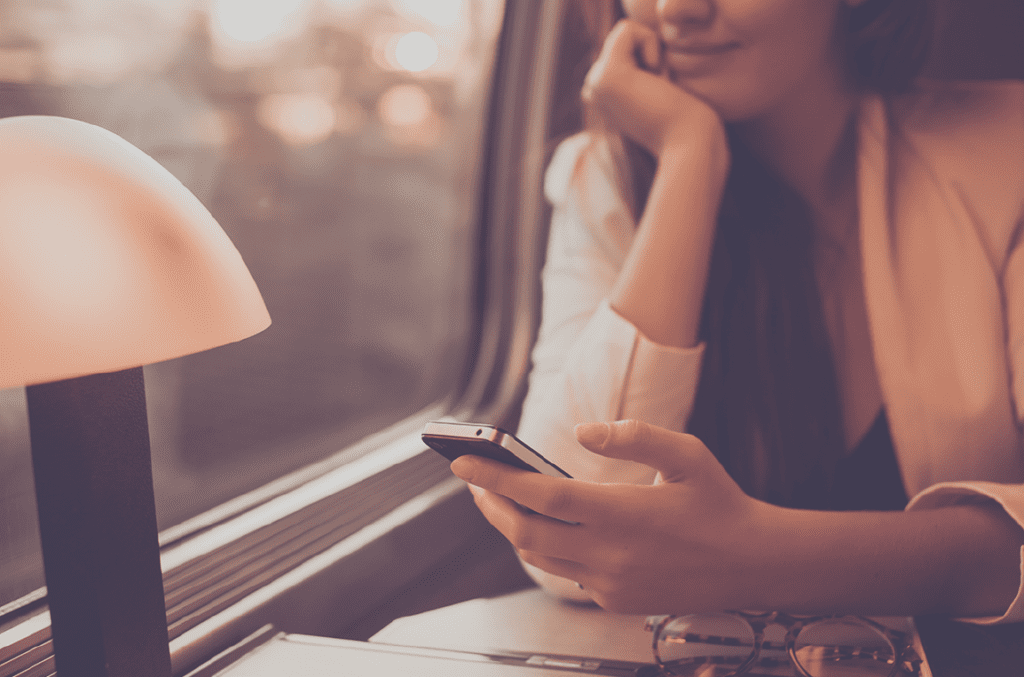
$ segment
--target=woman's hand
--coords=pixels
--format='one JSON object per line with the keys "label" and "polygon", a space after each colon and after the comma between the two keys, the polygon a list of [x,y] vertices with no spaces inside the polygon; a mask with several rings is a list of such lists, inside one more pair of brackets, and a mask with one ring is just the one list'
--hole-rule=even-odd
{"label": "woman's hand", "polygon": [[663,73],[661,42],[656,32],[644,24],[624,18],[617,23],[606,39],[599,56],[587,74],[582,91],[582,100],[592,107],[613,130],[633,139],[659,158],[673,145],[688,145],[698,139],[720,143],[722,149],[727,148],[723,123],[718,114],[706,103],[670,81]]}
{"label": "woman's hand", "polygon": [[[465,456],[452,463],[453,472],[474,487],[475,501],[487,519],[511,541],[525,561],[558,576],[578,581],[597,603],[610,610],[649,613],[751,608],[757,600],[757,587],[750,572],[756,568],[760,527],[771,507],[746,496],[698,439],[635,421],[586,424],[577,427],[577,437],[586,448],[609,457],[641,461],[661,472],[661,480],[653,486],[601,484],[549,477],[516,469],[477,457]],[[544,515],[579,524],[574,525],[550,519]],[[542,514],[531,514],[522,505]]]}
{"label": "woman's hand", "polygon": [[730,609],[762,609],[814,614],[847,613],[878,616],[933,614],[984,616],[1003,614],[1019,591],[1024,530],[997,504],[967,504],[904,512],[833,512],[785,509],[745,496],[699,439],[635,421],[577,425],[577,438],[586,448],[603,455],[643,462],[661,472],[661,480],[653,486],[597,484],[528,472],[470,455],[452,462],[452,471],[470,484],[477,504],[489,521],[511,541],[525,561],[558,576],[579,582],[595,601],[609,610],[639,613],[684,613]]}

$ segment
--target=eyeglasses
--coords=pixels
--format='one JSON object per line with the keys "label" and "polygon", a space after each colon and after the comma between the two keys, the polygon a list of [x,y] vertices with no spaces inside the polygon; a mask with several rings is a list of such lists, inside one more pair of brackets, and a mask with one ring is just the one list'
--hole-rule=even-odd
{"label": "eyeglasses", "polygon": [[[908,641],[907,635],[866,618],[851,616],[825,616],[799,617],[777,612],[758,613],[730,612],[679,616],[652,616],[647,618],[645,629],[653,632],[652,645],[655,660],[663,675],[682,677],[712,677],[776,675],[799,675],[803,677],[891,677],[920,674],[920,659]],[[786,631],[783,639],[766,639],[766,630],[776,638]]]}

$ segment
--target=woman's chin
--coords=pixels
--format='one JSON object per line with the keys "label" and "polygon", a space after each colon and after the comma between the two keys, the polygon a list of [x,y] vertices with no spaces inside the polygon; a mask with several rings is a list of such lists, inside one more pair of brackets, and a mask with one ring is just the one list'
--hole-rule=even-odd
{"label": "woman's chin", "polygon": [[762,101],[742,96],[737,96],[731,92],[709,91],[702,91],[696,87],[688,87],[688,90],[703,101],[717,113],[725,124],[737,124],[747,122],[762,116],[769,107]]}
{"label": "woman's chin", "polygon": [[737,91],[735,87],[730,87],[719,78],[686,77],[677,75],[673,77],[673,82],[704,102],[714,110],[724,122],[729,123],[741,122],[755,117],[762,108],[754,98]]}

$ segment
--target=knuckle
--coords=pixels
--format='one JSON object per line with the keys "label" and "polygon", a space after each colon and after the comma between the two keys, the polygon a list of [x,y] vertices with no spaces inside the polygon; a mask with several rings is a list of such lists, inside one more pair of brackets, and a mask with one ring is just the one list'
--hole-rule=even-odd
{"label": "knuckle", "polygon": [[629,419],[620,423],[618,427],[620,442],[625,442],[633,444],[644,444],[648,442],[650,438],[650,427],[645,423],[636,419]]}
{"label": "knuckle", "polygon": [[535,550],[536,540],[535,536],[523,517],[520,516],[513,519],[508,526],[507,538],[517,550],[529,552]]}
{"label": "knuckle", "polygon": [[540,556],[532,551],[517,548],[516,550],[519,557],[522,561],[532,566],[540,568],[543,563]]}
{"label": "knuckle", "polygon": [[614,613],[627,614],[633,614],[642,613],[644,609],[643,605],[637,603],[631,593],[614,594],[608,598],[608,606],[603,608]]}
{"label": "knuckle", "polygon": [[631,18],[626,17],[618,20],[613,28],[615,30],[621,35],[631,35],[645,28],[643,24]]}
{"label": "knuckle", "polygon": [[622,599],[610,594],[600,596],[602,597],[598,600],[594,600],[605,610],[612,613],[625,613],[627,610]]}
{"label": "knuckle", "polygon": [[619,39],[628,34],[632,27],[632,22],[630,19],[624,18],[617,21],[616,23],[609,32],[607,39],[609,41],[614,41]]}
{"label": "knuckle", "polygon": [[585,78],[581,92],[582,97],[592,99],[602,92],[606,90],[608,86],[608,66],[606,62],[599,61],[589,70]]}
{"label": "knuckle", "polygon": [[606,569],[609,575],[615,578],[616,580],[628,575],[632,568],[632,558],[630,553],[625,550],[618,550],[611,553],[608,557]]}
{"label": "knuckle", "polygon": [[558,487],[550,492],[541,502],[539,513],[552,516],[558,515],[570,510],[573,503],[572,495],[564,487]]}
{"label": "knuckle", "polygon": [[608,611],[616,613],[622,613],[630,610],[630,604],[628,594],[618,585],[613,580],[606,577],[601,577],[600,581],[592,588],[587,588],[594,600],[599,606]]}
{"label": "knuckle", "polygon": [[701,440],[694,435],[687,433],[682,433],[682,437],[683,443],[689,451],[691,449],[697,451],[702,450],[707,448]]}
{"label": "knuckle", "polygon": [[595,103],[598,91],[601,87],[601,73],[592,69],[588,74],[581,89],[581,99],[586,103]]}

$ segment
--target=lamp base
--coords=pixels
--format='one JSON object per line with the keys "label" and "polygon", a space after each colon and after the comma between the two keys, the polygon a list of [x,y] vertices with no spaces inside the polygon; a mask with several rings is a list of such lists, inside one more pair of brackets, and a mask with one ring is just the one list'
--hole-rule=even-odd
{"label": "lamp base", "polygon": [[26,387],[40,529],[57,672],[63,677],[170,677],[171,669],[154,500],[143,373],[141,367]]}

